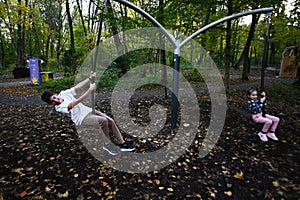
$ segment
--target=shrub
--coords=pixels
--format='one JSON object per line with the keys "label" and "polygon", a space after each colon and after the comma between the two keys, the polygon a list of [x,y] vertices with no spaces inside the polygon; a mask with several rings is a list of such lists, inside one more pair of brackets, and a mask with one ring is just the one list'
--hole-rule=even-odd
{"label": "shrub", "polygon": [[39,90],[44,90],[42,91],[49,90],[50,90],[54,92],[60,92],[60,91],[68,89],[74,86],[75,76],[68,76],[70,77],[65,77],[58,79],[51,79],[50,81],[45,83],[41,83],[37,88]]}
{"label": "shrub", "polygon": [[279,100],[283,100],[288,103],[292,103],[299,104],[300,100],[300,92],[299,87],[288,85],[281,83],[279,84],[275,84],[271,86],[266,88],[267,95],[272,98]]}

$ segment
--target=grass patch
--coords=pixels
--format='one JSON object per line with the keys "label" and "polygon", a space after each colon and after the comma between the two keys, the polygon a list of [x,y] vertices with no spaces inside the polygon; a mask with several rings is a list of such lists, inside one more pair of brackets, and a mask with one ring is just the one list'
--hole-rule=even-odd
{"label": "grass patch", "polygon": [[267,87],[266,90],[268,97],[272,97],[271,98],[276,100],[281,101],[288,103],[295,104],[299,105],[300,99],[300,90],[299,86],[288,85],[281,83],[279,84],[277,84]]}

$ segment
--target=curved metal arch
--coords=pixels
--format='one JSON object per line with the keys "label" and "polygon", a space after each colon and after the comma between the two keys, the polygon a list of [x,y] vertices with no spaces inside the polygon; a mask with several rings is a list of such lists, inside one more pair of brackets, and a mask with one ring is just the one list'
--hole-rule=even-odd
{"label": "curved metal arch", "polygon": [[169,40],[170,40],[174,47],[178,46],[177,45],[175,37],[168,32],[158,21],[145,11],[139,7],[130,2],[123,0],[113,0],[115,1],[125,5],[134,10],[142,15],[155,25],[156,27],[160,28]]}
{"label": "curved metal arch", "polygon": [[256,9],[231,15],[220,19],[216,21],[211,23],[200,29],[191,35],[182,42],[180,43],[179,48],[183,47],[184,45],[201,33],[202,33],[211,28],[216,26],[217,25],[230,20],[245,16],[252,14],[265,13],[271,12],[274,9],[271,7],[267,7],[269,8],[264,8]]}
{"label": "curved metal arch", "polygon": [[272,7],[262,8],[252,10],[235,14],[222,18],[210,24],[209,24],[202,28],[197,31],[180,43],[177,42],[174,36],[169,33],[158,21],[149,14],[139,7],[130,2],[129,2],[125,0],[113,0],[115,1],[125,5],[134,10],[142,15],[146,18],[156,26],[162,30],[166,36],[172,43],[175,47],[180,49],[182,47],[186,44],[191,40],[201,33],[202,33],[211,28],[214,27],[219,24],[230,20],[245,16],[252,14],[265,13],[272,12],[273,8]]}

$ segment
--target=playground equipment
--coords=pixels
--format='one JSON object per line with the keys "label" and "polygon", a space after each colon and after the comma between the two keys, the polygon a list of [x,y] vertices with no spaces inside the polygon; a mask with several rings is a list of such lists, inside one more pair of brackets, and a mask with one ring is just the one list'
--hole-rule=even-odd
{"label": "playground equipment", "polygon": [[[154,26],[158,27],[161,31],[171,43],[174,47],[174,64],[173,68],[179,73],[180,67],[180,54],[181,48],[185,46],[187,43],[200,34],[211,28],[215,27],[217,25],[230,20],[242,17],[248,15],[252,14],[265,13],[270,13],[273,9],[272,7],[264,8],[257,9],[249,11],[231,15],[218,20],[200,29],[181,42],[178,40],[171,34],[154,18],[149,14],[137,6],[128,1],[122,0],[113,0],[130,8],[139,13],[151,22]],[[178,93],[179,78],[178,73],[173,73],[172,94],[172,120],[171,118],[172,129],[175,129],[177,125],[178,107],[177,97]],[[94,97],[95,98],[93,93],[92,98],[92,102],[95,102]],[[102,17],[100,23],[100,28],[102,25]],[[103,7],[104,7],[106,1],[103,1]],[[101,30],[99,28],[98,39]],[[93,110],[96,105],[93,104]],[[97,44],[98,42],[100,40],[97,40]],[[97,54],[96,52],[95,58]]]}
{"label": "playground equipment", "polygon": [[282,53],[282,58],[280,68],[279,76],[282,77],[290,77],[295,78],[297,74],[297,70],[300,66],[300,46],[288,46],[290,47],[286,47]]}
{"label": "playground equipment", "polygon": [[[96,42],[95,53],[92,67],[92,71],[95,72],[96,66],[97,57],[98,53],[98,46],[99,48],[101,34],[103,22],[103,17],[101,12],[99,23],[99,26],[97,38]],[[95,93],[96,92],[92,91],[92,96],[91,100],[92,106],[92,113],[95,113]],[[102,6],[101,10],[103,13],[105,6],[106,8],[106,0],[104,0]],[[91,82],[94,83],[94,79],[92,79]]]}

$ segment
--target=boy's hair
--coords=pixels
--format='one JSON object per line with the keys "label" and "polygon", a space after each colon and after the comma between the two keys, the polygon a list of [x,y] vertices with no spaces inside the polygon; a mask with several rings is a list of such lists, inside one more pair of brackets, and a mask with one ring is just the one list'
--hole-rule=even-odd
{"label": "boy's hair", "polygon": [[55,93],[51,91],[47,91],[43,93],[41,97],[42,100],[49,104],[51,104],[50,97],[55,94]]}

